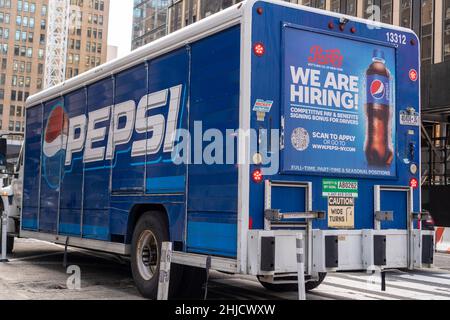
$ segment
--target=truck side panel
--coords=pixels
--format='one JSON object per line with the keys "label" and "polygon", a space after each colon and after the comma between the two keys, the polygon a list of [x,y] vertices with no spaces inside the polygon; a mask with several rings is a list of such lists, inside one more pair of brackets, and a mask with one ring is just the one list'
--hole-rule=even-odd
{"label": "truck side panel", "polygon": [[39,195],[40,175],[39,175],[41,164],[41,150],[42,128],[42,105],[36,105],[26,110],[27,126],[25,140],[26,140],[25,149],[26,158],[24,162],[24,176],[27,177],[23,182],[23,202],[24,204],[22,210],[22,229],[32,231],[36,231],[38,227]]}
{"label": "truck side panel", "polygon": [[[192,45],[192,50],[190,116],[189,127],[192,135],[195,131],[195,122],[200,121],[204,133],[209,129],[218,129],[225,139],[227,129],[236,130],[239,126],[240,53],[240,27],[235,27],[228,30],[202,40]],[[189,166],[188,201],[188,218],[187,241],[188,251],[235,257],[237,249],[237,198],[238,174],[237,167],[232,164],[217,164],[207,165],[203,156],[203,164],[194,164]],[[203,142],[203,151],[214,139]],[[197,147],[193,146],[192,160]]]}
{"label": "truck side panel", "polygon": [[[109,213],[108,209],[109,203],[110,189],[109,185],[110,177],[111,160],[105,160],[95,161],[96,157],[95,152],[91,152],[87,147],[90,143],[87,139],[85,143],[84,162],[83,217],[83,237],[104,240],[109,240]],[[110,114],[111,110],[105,110],[106,107],[112,106],[114,102],[113,94],[114,94],[112,77],[98,82],[88,87],[87,115],[90,120],[96,112],[103,114],[98,116],[98,122],[94,124],[92,129],[88,126],[87,131],[105,128],[105,139],[92,140],[92,149],[102,148],[106,149],[110,133],[109,129],[110,123]],[[102,154],[97,157],[102,159]],[[89,160],[86,158],[89,154]]]}
{"label": "truck side panel", "polygon": [[[38,106],[28,109],[26,163],[34,163],[25,168],[25,182],[39,177],[40,157],[46,158],[41,167],[43,174],[39,182],[24,186],[24,229],[115,242],[130,243],[133,225],[129,215],[138,206],[159,204],[165,208],[168,216],[171,240],[181,242],[187,241],[187,251],[209,253],[225,256],[235,256],[237,227],[237,168],[233,165],[192,165],[190,169],[189,190],[191,196],[187,197],[186,184],[186,165],[173,165],[172,151],[178,151],[177,142],[171,148],[170,139],[172,130],[179,128],[189,129],[194,144],[194,123],[198,120],[203,121],[203,132],[210,128],[219,128],[225,138],[227,128],[236,130],[239,126],[240,27],[234,27],[126,70],[65,95],[64,99],[58,99]],[[115,132],[129,126],[134,127],[129,141],[115,145],[111,155],[111,142],[116,140]],[[135,118],[115,113],[121,106],[134,104]],[[68,127],[77,121],[87,124],[76,129],[71,138]],[[145,153],[135,153],[134,144],[143,140]],[[48,143],[44,142],[48,124],[52,128]],[[138,108],[148,106],[144,115],[138,115]],[[186,227],[186,202],[189,207],[189,223]],[[72,139],[84,140],[83,145],[76,146]],[[146,124],[142,129],[142,119],[150,119]],[[41,220],[41,229],[36,228],[37,220]],[[155,104],[151,104],[152,99],[160,99]],[[38,199],[40,186],[40,209]],[[141,130],[137,123],[141,120]],[[41,141],[45,147],[41,151]]]}
{"label": "truck side panel", "polygon": [[[64,168],[63,179],[61,183],[60,206],[60,221],[59,232],[64,235],[79,236],[81,233],[81,225],[82,203],[83,193],[80,191],[83,190],[83,172],[84,166],[82,161],[74,159],[71,165]],[[65,109],[69,118],[75,117],[86,112],[87,91],[83,88],[69,94],[64,97],[64,103]]]}
{"label": "truck side panel", "polygon": [[43,118],[44,118],[43,128],[45,128],[42,139],[43,150],[42,155],[42,161],[43,169],[41,174],[40,189],[40,202],[39,231],[50,233],[56,233],[58,226],[57,226],[59,206],[59,190],[61,179],[62,166],[61,161],[64,155],[61,149],[61,134],[64,124],[63,102],[58,99],[44,104]]}
{"label": "truck side panel", "polygon": [[[117,145],[115,148],[116,156],[112,168],[112,194],[144,194],[144,184],[145,174],[143,165],[129,165],[132,163],[145,163],[146,155],[135,157],[131,157],[131,143]],[[126,103],[131,100],[137,105],[142,97],[148,94],[148,77],[146,64],[140,64],[140,65],[124,71],[115,76],[115,96],[114,101],[115,105]],[[114,122],[118,122],[116,125],[120,128],[127,126],[134,126],[134,119],[128,119],[118,115],[114,117]],[[147,133],[139,133],[134,130],[131,137],[131,141],[138,141],[146,138]]]}

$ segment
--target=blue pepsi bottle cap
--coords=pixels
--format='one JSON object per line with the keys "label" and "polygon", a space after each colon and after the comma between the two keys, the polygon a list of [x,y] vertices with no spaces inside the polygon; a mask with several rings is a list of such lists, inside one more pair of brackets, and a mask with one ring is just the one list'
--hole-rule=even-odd
{"label": "blue pepsi bottle cap", "polygon": [[385,61],[385,56],[384,51],[383,51],[379,49],[375,49],[373,52],[373,56],[374,60]]}

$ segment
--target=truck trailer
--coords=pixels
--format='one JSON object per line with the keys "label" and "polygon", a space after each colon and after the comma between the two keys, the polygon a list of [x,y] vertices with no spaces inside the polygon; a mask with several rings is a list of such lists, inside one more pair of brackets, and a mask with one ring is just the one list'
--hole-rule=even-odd
{"label": "truck trailer", "polygon": [[203,273],[197,268],[210,261],[211,270],[256,276],[265,287],[272,290],[294,290],[297,285],[297,239],[300,234],[305,242],[305,280],[308,291],[317,287],[328,272],[423,268],[433,264],[433,231],[420,230],[420,221],[427,215],[421,212],[420,129],[420,42],[412,30],[280,1],[247,0],[133,51],[127,56],[107,63],[28,98],[26,105],[26,125],[23,167],[17,169],[23,182],[23,192],[12,196],[21,199],[19,236],[130,257],[133,276],[138,289],[145,297],[156,298],[162,241],[173,243],[172,293],[201,285]]}

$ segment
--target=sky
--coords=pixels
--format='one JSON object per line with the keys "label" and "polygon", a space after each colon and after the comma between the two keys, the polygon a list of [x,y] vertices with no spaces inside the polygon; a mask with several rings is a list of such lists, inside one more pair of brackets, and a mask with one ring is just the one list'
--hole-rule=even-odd
{"label": "sky", "polygon": [[132,20],[133,14],[133,0],[110,0],[110,8],[108,40],[108,45],[113,45],[119,47],[118,52],[118,57],[122,57],[131,51]]}

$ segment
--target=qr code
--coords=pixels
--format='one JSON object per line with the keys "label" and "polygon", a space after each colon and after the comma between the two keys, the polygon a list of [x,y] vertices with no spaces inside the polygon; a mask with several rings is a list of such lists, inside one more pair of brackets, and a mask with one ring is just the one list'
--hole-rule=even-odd
{"label": "qr code", "polygon": [[304,129],[302,128],[298,128],[293,131],[291,138],[291,142],[294,148],[299,151],[304,151],[309,147],[310,139],[308,132]]}

